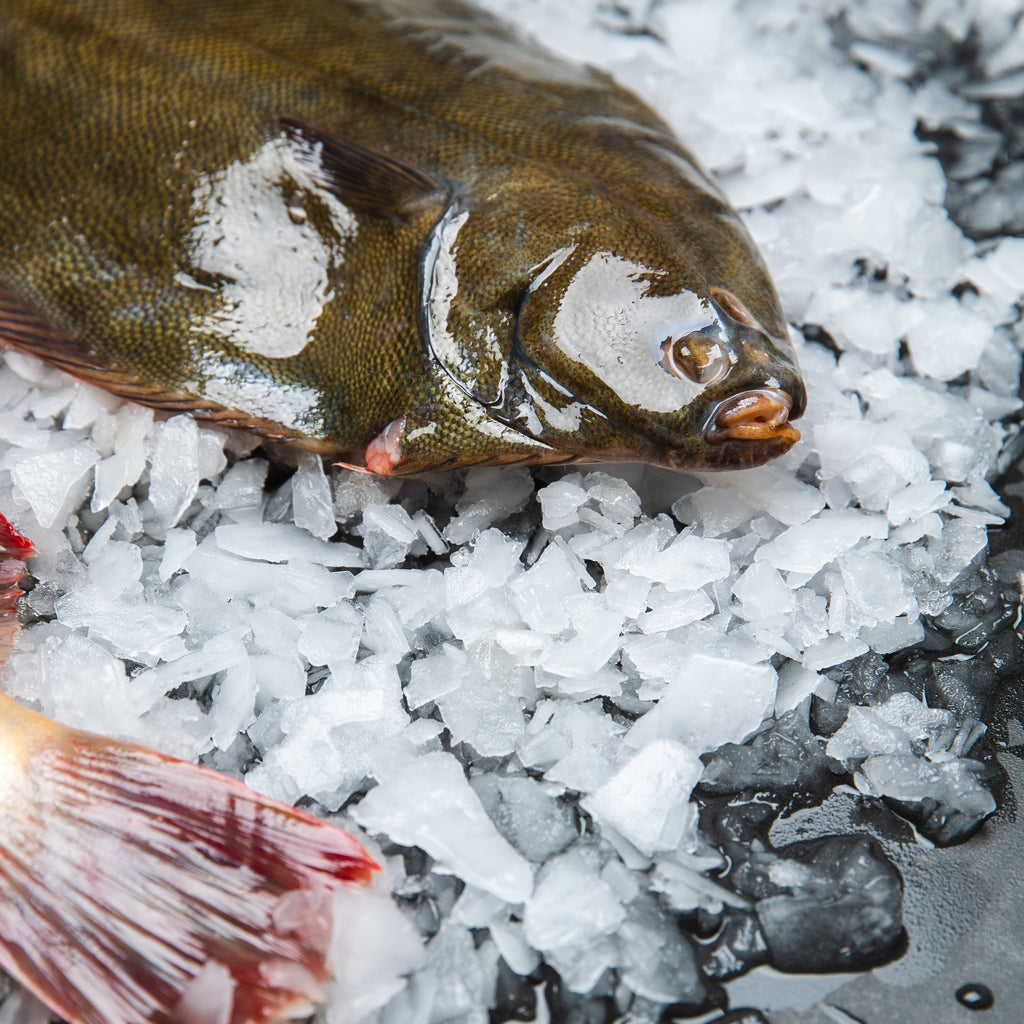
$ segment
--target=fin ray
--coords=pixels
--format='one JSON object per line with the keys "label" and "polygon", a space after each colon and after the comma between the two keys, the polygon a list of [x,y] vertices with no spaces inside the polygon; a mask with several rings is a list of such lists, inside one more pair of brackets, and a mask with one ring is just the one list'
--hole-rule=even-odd
{"label": "fin ray", "polygon": [[[219,970],[231,993],[230,1024],[257,1024],[315,999],[329,972],[326,958],[330,935],[329,890],[343,882],[366,883],[376,865],[353,837],[322,820],[255,793],[236,780],[135,745],[66,729],[0,696],[0,720],[6,730],[29,721],[28,732],[45,732],[43,743],[32,742],[25,770],[24,807],[4,807],[11,826],[0,839],[0,888],[10,895],[0,902],[0,963],[72,1024],[137,1024],[141,1021],[187,1024],[177,1009],[204,972]],[[309,903],[310,927],[292,928],[287,910],[297,900]],[[289,970],[267,970],[275,964],[291,965]]]}
{"label": "fin ray", "polygon": [[420,212],[428,206],[437,206],[439,212],[446,203],[451,191],[434,176],[395,157],[368,148],[340,136],[320,130],[295,119],[284,118],[279,122],[286,135],[294,142],[310,152],[318,149],[326,187],[352,209],[387,219],[397,218],[404,219]]}

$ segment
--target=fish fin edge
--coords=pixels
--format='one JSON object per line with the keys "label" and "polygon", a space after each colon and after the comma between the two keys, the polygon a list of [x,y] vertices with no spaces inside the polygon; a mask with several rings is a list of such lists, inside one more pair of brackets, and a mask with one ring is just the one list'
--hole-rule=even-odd
{"label": "fish fin edge", "polygon": [[436,177],[394,156],[374,150],[336,134],[322,130],[294,118],[282,118],[279,123],[286,137],[308,155],[318,154],[324,187],[351,209],[389,220],[407,220],[429,209],[440,211],[450,198],[451,190]]}
{"label": "fish fin edge", "polygon": [[[0,964],[70,1024],[137,1024],[141,1020],[186,1022],[196,1018],[185,1007],[208,995],[230,1004],[229,1024],[263,1024],[320,1000],[330,970],[331,890],[344,883],[365,884],[378,865],[352,836],[324,821],[259,794],[231,778],[138,746],[59,726],[20,706],[9,715],[41,719],[47,739],[32,752],[25,774],[35,810],[0,838]],[[3,705],[11,700],[0,696],[0,717],[8,717]]]}
{"label": "fish fin edge", "polygon": [[83,342],[58,326],[7,288],[0,286],[0,350],[5,345],[38,358],[83,382],[100,388],[128,401],[132,401],[171,415],[183,413],[222,427],[252,431],[271,441],[291,444],[325,454],[335,454],[339,448],[329,442],[286,432],[274,421],[253,416],[188,393],[145,381],[131,373],[114,369],[104,362]]}

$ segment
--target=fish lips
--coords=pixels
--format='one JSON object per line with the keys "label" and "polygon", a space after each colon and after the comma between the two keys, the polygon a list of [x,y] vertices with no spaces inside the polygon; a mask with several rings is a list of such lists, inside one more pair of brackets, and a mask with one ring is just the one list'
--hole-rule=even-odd
{"label": "fish lips", "polygon": [[800,431],[791,422],[804,414],[806,406],[806,390],[800,378],[794,375],[787,381],[739,390],[715,402],[710,408],[702,430],[704,449],[695,460],[693,450],[681,450],[670,453],[669,462],[675,468],[727,469],[756,467],[786,453],[801,437]]}

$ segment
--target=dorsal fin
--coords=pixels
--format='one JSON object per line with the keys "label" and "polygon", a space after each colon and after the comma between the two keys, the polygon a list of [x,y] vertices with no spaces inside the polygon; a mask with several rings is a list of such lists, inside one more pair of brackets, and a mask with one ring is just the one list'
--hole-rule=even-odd
{"label": "dorsal fin", "polygon": [[416,214],[429,205],[444,206],[451,191],[435,177],[395,157],[372,150],[357,143],[290,118],[283,118],[280,123],[287,137],[310,153],[318,152],[323,176],[323,185],[351,209],[387,219],[404,219]]}

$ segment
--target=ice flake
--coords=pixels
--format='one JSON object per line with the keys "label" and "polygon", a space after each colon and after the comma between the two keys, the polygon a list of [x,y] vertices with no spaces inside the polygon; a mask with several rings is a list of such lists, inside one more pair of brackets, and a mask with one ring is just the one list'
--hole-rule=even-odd
{"label": "ice flake", "polygon": [[804,524],[792,527],[759,548],[755,557],[780,570],[812,575],[843,552],[850,549],[865,537],[886,538],[888,531],[888,524],[884,517],[851,510],[835,511],[827,509]]}
{"label": "ice flake", "polygon": [[628,733],[627,742],[635,748],[641,748],[659,738],[675,740],[698,754],[710,751],[727,742],[739,743],[757,728],[773,707],[777,683],[776,671],[768,665],[752,665],[741,661],[701,654],[690,654],[670,680],[656,707],[637,720]]}
{"label": "ice flake", "polygon": [[735,584],[732,592],[740,602],[742,615],[749,620],[755,620],[788,612],[794,606],[794,597],[777,570],[767,562],[755,562],[744,571]]}
{"label": "ice flake", "polygon": [[199,428],[195,420],[189,416],[179,415],[158,425],[150,470],[150,483],[149,498],[159,517],[166,526],[175,526],[188,508],[197,493],[199,482],[199,453],[200,449]]}
{"label": "ice flake", "polygon": [[588,493],[582,487],[566,478],[552,483],[537,492],[537,498],[541,505],[543,516],[543,524],[546,529],[555,530],[569,526],[579,522],[579,508],[589,500]]}
{"label": "ice flake", "polygon": [[992,334],[993,326],[980,316],[969,311],[956,299],[946,298],[929,303],[924,308],[927,312],[918,323],[907,331],[906,338],[915,367],[919,373],[936,379],[948,381],[977,366],[983,351]]}
{"label": "ice flake", "polygon": [[582,592],[578,571],[563,548],[551,543],[544,550],[537,562],[523,574],[512,580],[509,587],[513,602],[524,622],[532,629],[553,635],[558,635],[569,628],[570,622],[565,606],[567,599]]}
{"label": "ice flake", "polygon": [[183,529],[170,529],[166,536],[159,568],[159,576],[161,580],[166,582],[177,572],[181,570],[196,547],[197,543],[194,532]]}
{"label": "ice flake", "polygon": [[444,537],[451,544],[462,544],[472,539],[474,535],[492,526],[525,507],[533,493],[533,481],[526,469],[514,468],[486,468],[474,470],[467,474],[465,491],[456,503],[457,515],[445,526]]}
{"label": "ice flake", "polygon": [[71,513],[86,497],[90,481],[90,471],[100,458],[94,446],[87,442],[59,447],[17,458],[11,469],[11,478],[17,490],[29,504],[40,525],[45,529],[64,524]]}
{"label": "ice flake", "polygon": [[546,952],[561,951],[567,957],[584,953],[598,938],[615,930],[625,917],[625,911],[612,890],[576,850],[571,850],[549,861],[539,876],[536,890],[524,909],[523,921],[526,938],[533,947]]}
{"label": "ice flake", "polygon": [[401,505],[393,504],[368,505],[363,514],[363,522],[365,527],[383,532],[394,539],[409,546],[419,537],[419,532],[410,515]]}
{"label": "ice flake", "polygon": [[265,482],[269,466],[265,459],[252,458],[234,464],[224,475],[216,489],[214,499],[215,506],[229,513],[235,522],[259,522],[263,499]]}
{"label": "ice flake", "polygon": [[[785,526],[793,526],[807,521],[824,507],[824,500],[819,490],[795,478],[790,470],[775,463],[754,469],[716,474],[706,494],[699,492],[691,498],[694,508],[712,513],[713,522],[715,510],[711,504],[716,501],[731,502],[726,497],[718,498],[714,492],[720,488],[728,488],[732,503],[738,498],[751,508],[764,511]],[[737,505],[733,504],[730,520],[726,520],[730,530],[737,528],[747,521]],[[717,533],[729,532],[717,526]]]}
{"label": "ice flake", "polygon": [[511,903],[521,903],[528,899],[533,888],[532,871],[528,863],[499,835],[467,781],[461,765],[452,755],[440,751],[425,754],[378,785],[355,808],[355,819],[371,832],[385,833],[394,841],[407,846],[419,846],[451,871],[468,882]]}
{"label": "ice flake", "polygon": [[470,604],[490,589],[501,587],[523,568],[519,560],[523,547],[523,543],[507,537],[495,529],[488,529],[478,536],[472,549],[461,548],[452,554],[450,568],[444,572],[448,607]]}
{"label": "ice flake", "polygon": [[699,757],[681,743],[670,739],[656,739],[644,747],[599,788],[582,800],[582,806],[602,824],[610,826],[647,856],[681,847],[691,851],[696,843],[696,806],[689,803],[690,793],[699,780],[704,767]]}
{"label": "ice flake", "polygon": [[636,623],[640,630],[646,634],[655,635],[671,631],[706,617],[714,612],[716,607],[715,603],[703,589],[672,594],[666,586],[660,584],[651,589],[647,601],[648,611],[636,616]]}
{"label": "ice flake", "polygon": [[335,520],[332,495],[321,456],[311,453],[304,453],[300,458],[298,469],[293,478],[292,499],[295,525],[325,542],[336,532],[337,526]]}
{"label": "ice flake", "polygon": [[697,590],[710,582],[727,578],[731,570],[728,542],[699,537],[692,533],[683,532],[662,551],[630,565],[630,573],[664,584],[670,592],[684,590]]}
{"label": "ice flake", "polygon": [[385,891],[352,886],[339,886],[332,892],[334,922],[329,962],[332,968],[330,999],[329,1024],[356,1024],[381,1008],[405,987],[407,975],[423,967],[426,957],[421,938],[411,923]]}

